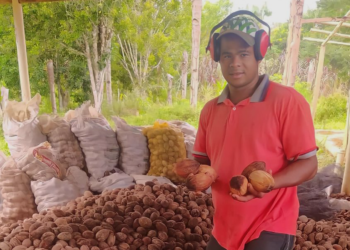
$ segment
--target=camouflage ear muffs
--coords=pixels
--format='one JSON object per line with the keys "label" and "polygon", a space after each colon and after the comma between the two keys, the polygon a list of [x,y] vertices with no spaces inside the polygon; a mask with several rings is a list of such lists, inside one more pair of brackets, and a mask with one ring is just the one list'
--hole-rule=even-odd
{"label": "camouflage ear muffs", "polygon": [[[268,24],[263,21],[251,12],[247,11],[238,11],[231,14],[221,22],[212,29],[209,40],[206,50],[211,52],[211,58],[216,62],[220,61],[219,38],[224,35],[231,33],[240,36],[249,45],[254,47],[254,52],[256,60],[260,61],[265,57],[267,50],[271,45],[270,40],[270,28]],[[269,34],[267,34],[265,30],[259,28],[257,24],[251,19],[242,15],[248,15],[253,17],[263,24],[269,28]],[[216,29],[221,28],[220,33],[214,33]]]}

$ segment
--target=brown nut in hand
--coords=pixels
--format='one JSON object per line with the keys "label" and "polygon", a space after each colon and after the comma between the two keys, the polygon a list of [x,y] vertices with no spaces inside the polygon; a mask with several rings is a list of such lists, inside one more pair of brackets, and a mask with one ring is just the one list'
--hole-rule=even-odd
{"label": "brown nut in hand", "polygon": [[262,170],[258,170],[253,172],[249,175],[249,181],[255,190],[259,192],[268,192],[272,190],[275,184],[273,177],[267,172]]}
{"label": "brown nut in hand", "polygon": [[194,160],[190,159],[185,159],[183,160],[178,162],[174,164],[174,172],[179,176],[183,178],[187,178],[189,174],[197,174],[200,166],[200,163]]}
{"label": "brown nut in hand", "polygon": [[242,175],[238,175],[231,178],[230,185],[230,192],[233,194],[240,195],[238,196],[243,196],[247,193],[248,181],[246,177]]}
{"label": "brown nut in hand", "polygon": [[260,161],[256,161],[252,163],[247,166],[243,171],[241,175],[246,176],[244,177],[249,178],[249,175],[253,172],[259,170],[267,171],[266,170],[266,166],[265,162]]}

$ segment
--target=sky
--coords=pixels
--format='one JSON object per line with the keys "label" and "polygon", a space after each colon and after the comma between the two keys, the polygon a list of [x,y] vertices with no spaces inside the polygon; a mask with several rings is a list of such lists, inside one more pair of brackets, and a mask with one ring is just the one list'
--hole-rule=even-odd
{"label": "sky", "polygon": [[[290,0],[231,0],[232,3],[233,1],[233,11],[235,11],[241,9],[246,9],[247,5],[251,7],[254,5],[259,7],[260,6],[261,6],[266,2],[269,10],[273,13],[270,17],[264,17],[265,21],[271,25],[275,24],[273,23],[278,23],[285,22],[289,19],[290,13]],[[316,3],[319,0],[304,0],[304,13],[305,13],[310,9],[316,9],[317,6]],[[203,5],[206,1],[215,2],[217,1],[215,0],[203,0]]]}

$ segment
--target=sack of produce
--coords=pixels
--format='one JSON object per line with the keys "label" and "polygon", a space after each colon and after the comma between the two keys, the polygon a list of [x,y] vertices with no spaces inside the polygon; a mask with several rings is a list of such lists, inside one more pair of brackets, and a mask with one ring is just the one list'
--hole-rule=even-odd
{"label": "sack of produce", "polygon": [[113,190],[119,188],[127,188],[134,185],[134,179],[130,176],[126,174],[119,169],[116,169],[108,173],[102,178],[97,179],[93,177],[90,178],[89,182],[89,186],[92,191],[96,192],[101,193],[108,190]]}
{"label": "sack of produce", "polygon": [[11,158],[9,158],[0,170],[0,184],[1,194],[3,201],[3,208],[0,214],[0,224],[7,223],[14,223],[18,221],[26,218],[30,218],[33,214],[37,212],[33,194],[30,187],[30,178],[23,171],[19,170],[15,161]]}
{"label": "sack of produce", "polygon": [[177,120],[171,120],[173,121],[169,121],[169,124],[173,125],[179,128],[185,136],[196,137],[197,131],[193,126],[186,122]]}
{"label": "sack of produce", "polygon": [[166,177],[175,183],[183,182],[183,179],[175,174],[173,170],[174,166],[173,164],[177,162],[186,158],[186,150],[185,146],[183,133],[178,128],[171,126],[166,122],[162,123],[157,122],[151,127],[147,127],[143,129],[143,133],[145,134],[148,139],[148,145],[150,152],[150,169],[147,175],[156,176],[162,176]]}
{"label": "sack of produce", "polygon": [[48,115],[42,115],[38,117],[39,122],[39,126],[42,133],[47,136],[48,141],[53,149],[58,152],[58,160],[68,167],[76,166],[82,169],[84,165],[85,160],[77,139],[71,130],[70,124],[58,116],[56,115],[52,116]]}
{"label": "sack of produce", "polygon": [[39,106],[41,99],[40,95],[36,94],[31,100],[19,102],[15,101],[9,101],[4,111],[3,124],[3,128],[5,140],[8,144],[9,150],[12,157],[16,160],[24,153],[30,148],[39,144],[47,140],[45,135],[42,134],[38,126],[37,116],[39,112]]}
{"label": "sack of produce", "polygon": [[193,154],[193,149],[196,137],[197,131],[193,126],[186,122],[177,120],[168,121],[158,120],[158,122],[167,122],[171,125],[175,126],[181,130],[184,135],[185,141],[186,150],[187,154],[187,158],[192,159],[194,159]]}
{"label": "sack of produce", "polygon": [[67,166],[58,160],[58,153],[53,150],[49,142],[44,142],[39,145],[28,149],[27,154],[22,157],[18,162],[18,168],[26,173],[32,180],[37,181],[46,181],[54,177],[57,178],[62,179],[66,176],[66,172]]}
{"label": "sack of produce", "polygon": [[193,154],[193,149],[195,141],[195,137],[185,136],[185,141],[187,156],[188,159],[194,159]]}
{"label": "sack of produce", "polygon": [[62,180],[55,178],[51,178],[50,180],[44,181],[31,181],[31,187],[32,191],[35,197],[35,202],[37,206],[38,211],[40,212],[47,209],[65,205],[69,202],[75,199],[81,195],[79,188],[75,184],[69,180]]}
{"label": "sack of produce", "polygon": [[0,152],[0,168],[3,166],[8,159],[8,158],[1,150]]}
{"label": "sack of produce", "polygon": [[117,167],[119,154],[119,148],[115,133],[108,123],[106,119],[93,108],[91,107],[88,101],[75,111],[76,117],[70,121],[72,131],[78,139],[85,157],[86,164],[89,174],[96,179],[103,177],[106,171],[111,171]]}
{"label": "sack of produce", "polygon": [[120,147],[119,168],[124,172],[129,175],[133,174],[142,175],[146,174],[149,169],[149,152],[147,144],[147,138],[143,134],[141,130],[136,127],[131,126],[127,124],[124,120],[118,117],[112,117],[116,125],[116,130],[117,140]]}
{"label": "sack of produce", "polygon": [[89,190],[89,179],[86,173],[78,167],[73,166],[73,167],[68,168],[66,175],[66,179],[68,180],[75,185],[78,189],[81,196],[85,193],[84,192]]}
{"label": "sack of produce", "polygon": [[156,176],[138,175],[131,175],[132,178],[134,178],[136,184],[139,184],[146,185],[147,182],[152,182],[156,181],[160,183],[158,184],[166,184],[166,183],[171,185],[175,187],[176,187],[168,178],[160,176]]}

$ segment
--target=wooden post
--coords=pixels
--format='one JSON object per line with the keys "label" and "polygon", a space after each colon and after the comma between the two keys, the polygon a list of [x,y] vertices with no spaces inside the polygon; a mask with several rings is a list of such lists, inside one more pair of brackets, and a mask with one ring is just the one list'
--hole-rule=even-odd
{"label": "wooden post", "polygon": [[314,86],[312,103],[311,107],[312,111],[312,118],[315,119],[316,112],[318,99],[319,97],[321,85],[321,81],[323,73],[324,60],[325,56],[326,47],[325,45],[321,45],[321,47],[319,55],[318,66],[316,76],[315,86]]}
{"label": "wooden post", "polygon": [[310,61],[309,66],[308,73],[307,82],[311,85],[314,79],[315,75],[315,66],[314,61],[315,63],[314,59]]}
{"label": "wooden post", "polygon": [[22,6],[18,0],[12,0],[12,4],[14,20],[16,40],[17,50],[17,54],[19,67],[19,71],[21,90],[22,101],[30,101],[31,97],[29,78],[27,58],[26,44],[24,27]]}
{"label": "wooden post", "polygon": [[289,75],[288,75],[291,62],[292,42],[294,29],[293,28],[294,20],[297,9],[296,8],[296,0],[291,0],[290,7],[290,14],[289,27],[289,31],[287,40],[287,44],[284,69],[283,75],[282,84],[287,85],[288,83],[288,79]]}
{"label": "wooden post", "polygon": [[304,0],[298,0],[296,3],[296,10],[294,19],[293,30],[293,37],[292,42],[293,44],[291,52],[291,59],[289,67],[288,79],[288,86],[294,86],[296,78],[298,67],[298,61],[300,46],[301,37],[302,23],[303,10],[304,4]]}
{"label": "wooden post", "polygon": [[[342,185],[341,192],[344,193],[349,196],[350,194],[350,146],[348,145],[346,146],[345,161],[345,168],[344,172]],[[349,130],[347,134],[349,137]],[[349,138],[346,139],[349,141]]]}
{"label": "wooden post", "polygon": [[200,43],[201,21],[202,4],[202,0],[192,0],[192,54],[191,59],[192,57],[191,70],[191,103],[192,107],[196,107],[197,103],[198,92],[199,80],[199,59]]}
{"label": "wooden post", "polygon": [[344,132],[343,143],[342,149],[345,150],[346,150],[347,145],[348,145],[349,128],[350,110],[350,91],[349,89],[347,104],[347,115],[346,124]]}
{"label": "wooden post", "polygon": [[188,59],[188,55],[187,51],[184,51],[183,56],[182,66],[181,70],[181,74],[182,90],[182,99],[186,99],[187,83],[187,79]]}
{"label": "wooden post", "polygon": [[54,72],[53,61],[51,60],[50,59],[47,63],[47,69],[48,79],[50,90],[50,96],[52,108],[52,112],[55,114],[57,114],[57,110],[55,96],[55,89],[54,76]]}
{"label": "wooden post", "polygon": [[168,97],[167,99],[168,105],[172,105],[172,94],[173,76],[172,76],[169,74],[167,74],[168,84]]}

